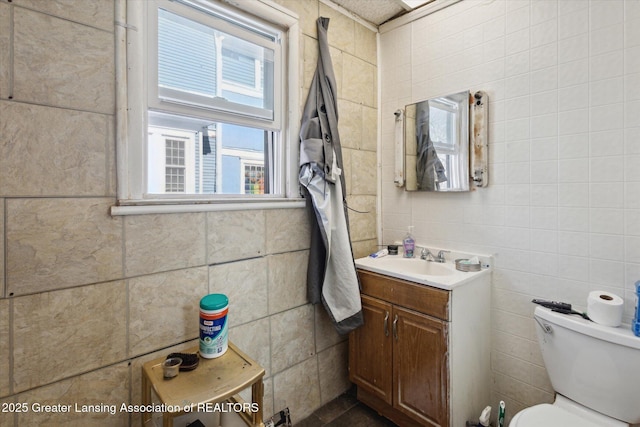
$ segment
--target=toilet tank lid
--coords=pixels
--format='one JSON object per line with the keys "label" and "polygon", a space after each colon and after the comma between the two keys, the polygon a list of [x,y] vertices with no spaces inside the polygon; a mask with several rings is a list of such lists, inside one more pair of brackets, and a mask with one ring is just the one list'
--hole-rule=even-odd
{"label": "toilet tank lid", "polygon": [[583,318],[576,315],[568,315],[555,312],[540,306],[535,307],[534,316],[541,320],[544,320],[552,324],[562,327],[612,343],[629,347],[640,350],[640,337],[635,336],[632,331],[630,325],[624,324],[617,328],[601,325]]}

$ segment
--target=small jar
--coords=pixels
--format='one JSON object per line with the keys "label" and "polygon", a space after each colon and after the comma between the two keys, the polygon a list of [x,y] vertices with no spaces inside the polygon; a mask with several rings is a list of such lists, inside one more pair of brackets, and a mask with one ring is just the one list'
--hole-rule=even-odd
{"label": "small jar", "polygon": [[179,373],[179,369],[182,363],[182,359],[175,357],[173,358],[169,358],[164,361],[162,365],[163,369],[163,375],[165,379],[170,379],[176,377]]}

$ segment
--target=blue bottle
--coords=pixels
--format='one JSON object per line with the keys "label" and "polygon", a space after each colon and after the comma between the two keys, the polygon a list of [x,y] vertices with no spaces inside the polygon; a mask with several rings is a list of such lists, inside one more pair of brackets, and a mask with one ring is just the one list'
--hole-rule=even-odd
{"label": "blue bottle", "polygon": [[635,283],[636,291],[636,305],[635,314],[634,318],[632,322],[632,330],[636,336],[640,337],[640,280]]}

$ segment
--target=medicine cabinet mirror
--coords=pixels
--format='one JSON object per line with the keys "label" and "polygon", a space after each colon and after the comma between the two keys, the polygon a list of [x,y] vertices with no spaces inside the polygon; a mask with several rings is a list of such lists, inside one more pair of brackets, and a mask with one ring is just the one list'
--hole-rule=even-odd
{"label": "medicine cabinet mirror", "polygon": [[405,190],[410,191],[427,191],[456,192],[469,191],[469,90],[423,101],[406,106],[404,135],[405,147]]}

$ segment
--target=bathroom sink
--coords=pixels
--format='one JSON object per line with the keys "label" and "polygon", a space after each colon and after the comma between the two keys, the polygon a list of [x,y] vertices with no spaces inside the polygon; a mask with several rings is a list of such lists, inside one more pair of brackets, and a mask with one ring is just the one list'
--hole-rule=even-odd
{"label": "bathroom sink", "polygon": [[451,290],[456,287],[470,282],[479,276],[489,272],[490,268],[485,267],[491,264],[490,257],[481,257],[483,260],[483,268],[477,272],[463,272],[456,269],[453,259],[462,258],[470,258],[469,254],[450,253],[448,259],[452,260],[444,263],[423,260],[419,258],[405,258],[400,255],[389,255],[378,258],[367,257],[356,259],[355,262],[357,268],[426,285],[433,286],[442,289]]}
{"label": "bathroom sink", "polygon": [[408,274],[414,274],[436,276],[443,276],[455,274],[455,267],[453,263],[440,263],[418,259],[404,258],[397,256],[387,256],[382,258],[377,259],[377,263],[380,268],[384,268],[403,271]]}

